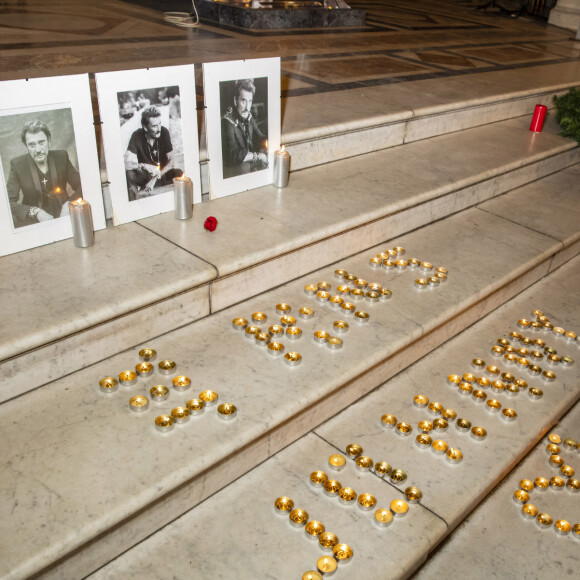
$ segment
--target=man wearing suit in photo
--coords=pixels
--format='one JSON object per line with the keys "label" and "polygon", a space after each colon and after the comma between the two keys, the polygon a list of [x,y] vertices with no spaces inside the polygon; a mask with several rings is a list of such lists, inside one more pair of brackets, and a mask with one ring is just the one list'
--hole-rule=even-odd
{"label": "man wearing suit in photo", "polygon": [[268,168],[267,146],[266,137],[259,128],[252,114],[252,107],[256,89],[252,79],[244,79],[235,82],[233,103],[226,111],[222,119],[222,145],[223,179],[262,170]]}
{"label": "man wearing suit in photo", "polygon": [[[67,150],[50,150],[51,132],[45,123],[39,120],[32,120],[25,123],[21,131],[21,140],[27,150],[27,154],[11,159],[9,177],[6,185],[13,219],[14,227],[17,228],[59,218],[67,201],[82,197],[82,190],[79,172],[70,161]],[[68,185],[73,192],[70,196],[67,190]]]}

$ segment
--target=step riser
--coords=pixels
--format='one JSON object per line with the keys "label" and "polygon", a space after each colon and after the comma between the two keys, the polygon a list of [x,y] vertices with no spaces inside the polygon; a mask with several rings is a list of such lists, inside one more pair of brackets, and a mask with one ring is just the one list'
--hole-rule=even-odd
{"label": "step riser", "polygon": [[329,396],[277,427],[209,470],[129,520],[121,523],[112,531],[42,573],[42,577],[47,579],[80,578],[94,571],[195,506],[334,415],[359,399],[448,340],[476,322],[551,272],[551,256],[520,275],[514,270],[515,278],[469,306],[461,313],[444,322],[433,331],[423,335],[410,345],[378,363],[362,375],[343,385]]}

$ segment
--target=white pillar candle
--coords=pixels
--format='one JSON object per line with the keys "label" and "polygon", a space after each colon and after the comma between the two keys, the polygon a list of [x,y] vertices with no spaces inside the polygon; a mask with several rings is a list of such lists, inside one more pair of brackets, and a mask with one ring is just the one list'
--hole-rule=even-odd
{"label": "white pillar candle", "polygon": [[193,185],[192,180],[184,175],[173,179],[174,195],[175,217],[177,219],[183,220],[190,219],[193,214]]}
{"label": "white pillar candle", "polygon": [[279,188],[283,188],[287,186],[289,177],[290,155],[282,145],[282,148],[274,153],[274,170],[273,185]]}
{"label": "white pillar candle", "polygon": [[94,243],[94,231],[91,207],[88,201],[81,198],[69,202],[69,213],[71,221],[74,241],[76,247],[91,247]]}

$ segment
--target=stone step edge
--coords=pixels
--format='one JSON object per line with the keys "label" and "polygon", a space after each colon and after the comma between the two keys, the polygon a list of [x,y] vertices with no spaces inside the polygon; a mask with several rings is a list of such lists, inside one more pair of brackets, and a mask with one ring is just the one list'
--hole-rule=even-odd
{"label": "stone step edge", "polygon": [[[524,290],[549,274],[554,257],[557,253],[544,252],[542,261],[535,263],[524,272],[524,265],[513,272],[519,273],[506,283],[493,285],[490,292],[474,300],[460,312],[442,321],[434,328],[421,334],[419,338],[404,345],[397,351],[346,383],[338,385],[336,389],[291,419],[275,426],[229,456],[212,465],[160,498],[141,508],[137,514],[117,523],[112,530],[100,533],[98,537],[88,541],[46,568],[38,570],[23,570],[18,572],[40,574],[47,578],[74,577],[73,571],[82,566],[83,575],[88,575],[195,506],[331,417],[461,332]],[[155,521],[155,530],[149,522],[153,517]],[[288,434],[290,424],[292,428],[292,434]],[[338,410],[327,411],[331,407]]]}

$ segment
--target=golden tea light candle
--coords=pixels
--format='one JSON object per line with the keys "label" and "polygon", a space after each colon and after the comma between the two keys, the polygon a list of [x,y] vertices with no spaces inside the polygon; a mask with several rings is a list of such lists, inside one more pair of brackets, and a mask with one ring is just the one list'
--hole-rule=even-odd
{"label": "golden tea light candle", "polygon": [[579,491],[580,489],[580,480],[573,478],[571,478],[567,480],[566,484],[566,488],[571,492],[575,493]]}
{"label": "golden tea light candle", "polygon": [[553,433],[552,433],[548,435],[548,439],[553,443],[558,444],[562,443],[562,439],[560,435]]}
{"label": "golden tea light candle", "polygon": [[275,306],[277,314],[281,315],[285,315],[290,314],[291,310],[291,306],[289,304],[285,303],[280,303]]}
{"label": "golden tea light candle", "polygon": [[284,353],[285,347],[282,343],[275,341],[276,342],[271,342],[268,344],[267,351],[269,355],[276,357],[280,356]]}
{"label": "golden tea light candle", "polygon": [[379,292],[372,291],[368,291],[365,295],[365,299],[371,303],[378,302],[380,298],[380,296]]}
{"label": "golden tea light candle", "polygon": [[304,510],[299,508],[294,508],[296,509],[291,510],[289,514],[289,520],[291,524],[295,527],[300,527],[304,526],[307,522],[309,518],[308,512]]}
{"label": "golden tea light candle", "polygon": [[400,259],[395,262],[396,268],[399,271],[404,271],[407,267],[408,264],[406,260]]}
{"label": "golden tea light candle", "polygon": [[429,284],[427,279],[419,278],[415,279],[414,283],[415,287],[421,290],[428,288]]}
{"label": "golden tea light candle", "polygon": [[239,317],[232,319],[232,327],[236,330],[241,331],[245,330],[248,325],[248,320],[244,318],[240,317]]}
{"label": "golden tea light candle", "polygon": [[374,257],[369,259],[369,266],[372,268],[380,268],[382,263],[382,261],[380,257]]}
{"label": "golden tea light candle", "polygon": [[369,314],[363,311],[358,311],[354,313],[355,319],[358,323],[368,323],[368,322],[370,318]]}
{"label": "golden tea light candle", "polygon": [[374,521],[376,525],[382,528],[387,527],[392,523],[393,519],[393,512],[389,509],[383,508],[379,508],[381,509],[376,510],[374,516]]}
{"label": "golden tea light candle", "polygon": [[528,391],[528,394],[531,399],[537,400],[542,398],[543,396],[543,392],[540,388],[530,387]]}
{"label": "golden tea light candle", "polygon": [[527,367],[528,369],[529,374],[533,376],[536,376],[540,374],[542,370],[540,366],[534,364]]}
{"label": "golden tea light candle", "polygon": [[152,375],[154,371],[153,365],[149,362],[142,362],[136,365],[135,370],[137,372],[138,376],[144,378],[148,377]]}
{"label": "golden tea light candle", "polygon": [[157,385],[150,388],[150,393],[151,399],[155,402],[160,402],[164,401],[168,398],[169,394],[169,390],[166,386],[162,385]]}
{"label": "golden tea light candle", "polygon": [[432,440],[431,436],[427,435],[429,434],[418,434],[415,441],[416,445],[419,449],[426,449],[431,447],[433,441]]}
{"label": "golden tea light candle", "polygon": [[535,487],[538,491],[544,491],[549,488],[549,483],[550,483],[548,479],[544,477],[536,477],[534,481]]}
{"label": "golden tea light candle", "polygon": [[320,572],[313,570],[312,570],[305,572],[302,576],[302,580],[323,580],[323,578]]}
{"label": "golden tea light candle", "polygon": [[433,421],[433,426],[436,432],[439,433],[447,431],[448,427],[448,423],[445,419],[441,418],[438,418]]}
{"label": "golden tea light candle", "polygon": [[563,535],[568,535],[572,529],[572,528],[571,524],[567,521],[562,519],[555,521],[554,528],[555,530],[558,534]]}
{"label": "golden tea light candle", "polygon": [[346,303],[341,304],[341,308],[344,312],[344,314],[351,315],[355,313],[356,308],[354,304],[348,302],[344,302]]}
{"label": "golden tea light candle", "polygon": [[176,369],[176,363],[173,361],[169,360],[165,360],[160,362],[159,361],[158,367],[160,372],[165,375],[169,375],[174,373]]}
{"label": "golden tea light candle", "polygon": [[517,412],[513,409],[509,408],[506,408],[502,409],[502,418],[506,421],[510,422],[515,421],[517,417]]}
{"label": "golden tea light candle", "polygon": [[337,308],[338,308],[344,303],[344,299],[339,296],[332,296],[329,301],[329,303],[332,307]]}
{"label": "golden tea light candle", "polygon": [[474,440],[479,441],[483,441],[487,436],[487,432],[485,428],[478,426],[474,426],[471,430],[471,435]]}
{"label": "golden tea light candle", "polygon": [[550,487],[556,491],[560,491],[565,488],[566,482],[566,480],[561,477],[557,476],[553,476],[555,477],[550,478]]}
{"label": "golden tea light candle", "polygon": [[456,429],[461,432],[467,432],[470,428],[471,430],[471,421],[465,418],[458,418],[456,422]]}
{"label": "golden tea light candle", "polygon": [[516,503],[520,504],[524,504],[528,502],[530,498],[530,496],[528,492],[524,490],[520,489],[514,491],[512,498]]}
{"label": "golden tea light candle", "polygon": [[308,307],[304,307],[299,310],[299,317],[303,319],[309,320],[309,319],[313,318],[315,312],[312,308]]}
{"label": "golden tea light candle", "polygon": [[205,410],[205,402],[200,399],[192,399],[186,402],[186,406],[192,416],[195,416],[203,414]]}
{"label": "golden tea light candle", "polygon": [[477,378],[475,374],[469,372],[463,374],[463,381],[470,383],[471,383],[475,382]]}
{"label": "golden tea light candle", "polygon": [[490,399],[486,401],[486,406],[487,410],[493,413],[498,413],[501,409],[501,404],[498,400],[494,399]]}
{"label": "golden tea light candle", "polygon": [[448,384],[452,386],[457,387],[462,381],[462,380],[461,376],[454,374],[450,374],[452,375],[448,375],[447,380]]}
{"label": "golden tea light candle", "polygon": [[271,335],[269,333],[265,332],[261,332],[255,335],[254,336],[255,340],[255,344],[260,347],[266,347],[269,343],[271,339]]}
{"label": "golden tea light candle", "polygon": [[338,269],[334,271],[334,277],[340,279],[340,280],[344,279],[344,277],[348,275],[348,272],[346,270],[342,269]]}
{"label": "golden tea light candle", "polygon": [[380,292],[380,300],[382,301],[390,299],[392,296],[392,291],[386,288],[382,288],[382,289]]}
{"label": "golden tea light candle", "polygon": [[413,405],[419,408],[423,408],[426,407],[429,402],[429,398],[427,396],[420,394],[419,394],[414,397],[413,401]]}
{"label": "golden tea light candle", "polygon": [[316,294],[319,290],[317,285],[313,284],[309,284],[305,285],[304,290],[305,294],[312,296]]}
{"label": "golden tea light candle", "polygon": [[452,409],[443,409],[441,413],[441,414],[443,418],[447,419],[448,422],[452,422],[456,419],[457,415],[456,411]]}
{"label": "golden tea light candle", "polygon": [[251,326],[247,326],[245,329],[245,337],[253,341],[255,341],[255,336],[261,332],[261,328],[257,326],[253,325]]}
{"label": "golden tea light candle", "polygon": [[414,504],[419,503],[423,496],[421,490],[417,487],[412,486],[405,489],[405,492],[404,492],[408,502]]}
{"label": "golden tea light candle", "polygon": [[293,316],[287,315],[285,315],[281,317],[280,322],[283,327],[286,328],[293,326],[296,324],[296,320]]}
{"label": "golden tea light candle", "polygon": [[364,291],[358,288],[354,288],[350,290],[350,295],[352,299],[357,300],[361,300],[363,299],[365,294]]}
{"label": "golden tea light candle", "polygon": [[383,478],[391,473],[393,468],[389,463],[384,461],[380,461],[375,464],[372,470],[378,477]]}
{"label": "golden tea light candle", "polygon": [[337,560],[333,557],[329,556],[323,556],[317,560],[317,568],[324,576],[328,577],[332,575],[336,571],[338,564]]}
{"label": "golden tea light candle", "polygon": [[398,255],[404,255],[406,252],[405,248],[398,246],[396,247],[393,248],[393,249],[397,254]]}
{"label": "golden tea light candle", "polygon": [[445,457],[446,455],[446,459],[450,464],[454,465],[457,464],[461,462],[463,458],[463,454],[460,449],[454,448],[449,448],[446,452]]}
{"label": "golden tea light candle", "polygon": [[419,267],[421,261],[415,258],[410,258],[408,261],[408,266],[411,268],[415,268]]}
{"label": "golden tea light candle", "polygon": [[129,400],[129,406],[130,410],[137,413],[141,413],[147,410],[149,406],[149,400],[146,396],[140,395],[136,395]]}
{"label": "golden tea light candle", "polygon": [[369,493],[364,493],[359,495],[358,500],[358,506],[361,510],[365,511],[369,511],[375,507],[377,502],[375,497]]}
{"label": "golden tea light candle", "polygon": [[178,406],[171,410],[171,415],[177,424],[181,424],[185,423],[189,421],[190,415],[190,410],[185,407]]}
{"label": "golden tea light candle", "polygon": [[393,261],[389,259],[384,259],[382,263],[382,266],[385,270],[390,271],[396,268],[396,263]]}
{"label": "golden tea light candle", "polygon": [[340,489],[338,493],[338,498],[340,503],[344,505],[353,505],[357,497],[356,493],[353,489],[349,487],[345,487]]}
{"label": "golden tea light candle", "polygon": [[299,328],[294,326],[286,329],[286,333],[287,337],[291,340],[295,340],[301,338],[302,334],[302,330]]}
{"label": "golden tea light candle", "polygon": [[538,525],[541,529],[547,529],[551,527],[553,523],[553,519],[549,514],[545,513],[539,513],[536,518],[536,521]]}
{"label": "golden tea light candle", "polygon": [[463,382],[459,384],[458,389],[460,394],[463,395],[467,396],[471,395],[472,391],[473,391],[473,387],[470,383],[466,382]]}
{"label": "golden tea light candle", "polygon": [[562,465],[560,468],[560,472],[564,477],[569,478],[573,477],[575,474],[575,470],[572,466],[568,465]]}
{"label": "golden tea light candle", "polygon": [[325,531],[318,536],[318,540],[320,547],[324,550],[328,550],[332,551],[333,547],[339,542],[338,536],[331,532],[327,532]]}
{"label": "golden tea light candle", "polygon": [[293,509],[294,505],[294,501],[290,498],[286,496],[283,496],[276,499],[274,503],[275,508],[276,512],[282,515],[286,515]]}
{"label": "golden tea light candle", "polygon": [[575,523],[577,524],[574,524],[572,529],[572,533],[575,539],[579,540],[580,538],[580,523]]}
{"label": "golden tea light candle", "polygon": [[502,381],[496,380],[491,383],[491,387],[494,392],[499,393],[504,391],[505,389],[505,385]]}
{"label": "golden tea light candle", "polygon": [[277,339],[279,338],[285,334],[285,328],[280,325],[273,325],[268,328],[268,332],[273,339]]}
{"label": "golden tea light candle", "polygon": [[333,327],[336,332],[340,333],[344,333],[348,331],[349,329],[349,325],[346,321],[338,320],[333,323]]}
{"label": "golden tea light candle", "polygon": [[222,420],[227,421],[231,420],[235,418],[237,414],[237,408],[234,404],[230,403],[222,403],[217,407],[218,417]]}
{"label": "golden tea light candle", "polygon": [[550,443],[546,447],[547,452],[551,455],[554,454],[559,455],[560,453],[560,448],[558,445]]}
{"label": "golden tea light candle", "polygon": [[139,351],[138,355],[140,360],[144,362],[150,362],[156,359],[157,354],[156,350],[149,348],[144,348]]}
{"label": "golden tea light candle", "polygon": [[340,471],[344,469],[346,465],[346,458],[341,454],[334,454],[329,457],[328,462],[330,468],[336,471]]}
{"label": "golden tea light candle", "polygon": [[565,335],[564,335],[566,339],[570,341],[574,341],[577,340],[577,333],[576,333],[572,331],[566,331]]}
{"label": "golden tea light candle", "polygon": [[561,361],[562,365],[568,367],[573,365],[574,363],[574,361],[570,356],[564,355],[561,357]]}
{"label": "golden tea light candle", "polygon": [[208,389],[200,392],[199,397],[204,402],[206,406],[211,406],[216,404],[218,400],[218,393],[212,390]]}
{"label": "golden tea light candle", "polygon": [[155,420],[155,426],[158,431],[165,433],[171,431],[175,425],[175,421],[173,417],[169,415],[159,415]]}
{"label": "golden tea light candle", "polygon": [[118,389],[118,380],[113,377],[105,377],[99,381],[99,387],[102,392],[110,394],[116,392]]}
{"label": "golden tea light candle", "polygon": [[440,279],[437,277],[433,276],[428,278],[428,283],[430,287],[439,287],[440,285]]}
{"label": "golden tea light candle", "polygon": [[536,517],[538,513],[538,510],[536,506],[532,504],[527,503],[522,506],[522,514],[527,518],[531,519]]}
{"label": "golden tea light candle", "polygon": [[544,371],[543,370],[542,376],[543,380],[545,380],[547,382],[553,382],[556,378],[556,374],[551,371],[546,371],[548,370]]}
{"label": "golden tea light candle", "polygon": [[358,278],[360,279],[356,279],[354,283],[356,288],[363,290],[364,289],[367,287],[368,283],[366,280],[362,279]]}
{"label": "golden tea light candle", "polygon": [[494,365],[488,365],[485,372],[489,376],[493,378],[498,376],[500,373],[500,368]]}
{"label": "golden tea light candle", "polygon": [[480,377],[477,379],[477,383],[480,387],[485,388],[486,388],[490,387],[491,383],[491,381],[485,377]]}
{"label": "golden tea light candle", "polygon": [[326,344],[329,349],[334,350],[338,350],[342,348],[343,344],[342,338],[331,336],[326,339],[327,340]]}
{"label": "golden tea light candle", "polygon": [[309,479],[310,483],[313,487],[322,487],[328,479],[328,477],[326,473],[322,471],[313,471],[310,475]]}
{"label": "golden tea light candle", "polygon": [[491,354],[496,357],[500,357],[504,355],[506,353],[505,352],[504,348],[496,345],[495,345],[491,347]]}
{"label": "golden tea light candle", "polygon": [[329,480],[323,484],[323,489],[324,493],[328,496],[333,497],[337,495],[340,489],[342,489],[342,485],[339,481],[335,480]]}
{"label": "golden tea light candle", "polygon": [[363,454],[363,449],[360,445],[356,444],[349,444],[346,448],[346,456],[354,460],[355,458]]}
{"label": "golden tea light candle", "polygon": [[323,330],[318,330],[313,333],[314,341],[319,344],[325,344],[328,338],[330,338],[330,334],[327,332]]}
{"label": "golden tea light candle", "polygon": [[578,442],[575,440],[571,438],[565,438],[564,443],[565,447],[569,450],[575,450],[578,446]]}
{"label": "golden tea light candle", "polygon": [[251,315],[252,319],[252,321],[256,323],[257,325],[261,324],[265,324],[267,321],[267,314],[266,314],[262,312],[256,312]]}
{"label": "golden tea light candle", "polygon": [[181,375],[174,378],[172,382],[176,391],[181,392],[185,391],[189,388],[191,384],[191,380],[189,377]]}
{"label": "golden tea light candle", "polygon": [[349,274],[344,277],[344,279],[348,285],[354,286],[354,283],[358,278],[359,277],[354,274]]}
{"label": "golden tea light candle", "polygon": [[433,401],[428,404],[427,409],[430,414],[436,416],[440,415],[443,409],[444,408],[442,404],[436,401]]}
{"label": "golden tea light candle", "polygon": [[381,416],[381,425],[386,429],[390,429],[394,428],[398,421],[396,416],[390,414],[386,414]]}
{"label": "golden tea light candle", "polygon": [[433,430],[433,423],[427,420],[423,420],[418,423],[418,427],[422,432],[427,433]]}
{"label": "golden tea light candle", "polygon": [[391,482],[397,485],[404,483],[407,479],[407,474],[401,469],[394,469],[391,473],[389,477]]}
{"label": "golden tea light candle", "polygon": [[395,432],[399,435],[405,437],[411,435],[412,431],[412,426],[409,424],[405,422],[400,422],[396,425],[395,430]]}
{"label": "golden tea light candle", "polygon": [[355,465],[358,470],[364,472],[368,472],[373,465],[373,460],[369,457],[361,455],[355,458]]}
{"label": "golden tea light candle", "polygon": [[565,329],[561,327],[553,327],[552,331],[559,337],[565,335]]}
{"label": "golden tea light candle", "polygon": [[325,526],[320,522],[315,520],[311,520],[306,523],[305,528],[305,533],[308,538],[313,540],[317,540],[320,535],[325,532]]}
{"label": "golden tea light candle", "polygon": [[85,248],[94,245],[94,230],[91,207],[89,202],[88,202],[81,197],[68,203],[69,212],[71,223],[74,242],[75,246],[81,248]]}
{"label": "golden tea light candle", "polygon": [[409,507],[407,503],[403,500],[393,500],[390,504],[390,509],[393,513],[395,517],[403,517],[408,514]]}
{"label": "golden tea light candle", "polygon": [[193,183],[191,179],[183,174],[179,177],[175,177],[173,180],[174,204],[174,218],[180,220],[186,220],[191,218],[193,214]]}
{"label": "golden tea light candle", "polygon": [[337,287],[337,292],[342,295],[346,295],[349,294],[351,289],[350,288],[348,285],[341,285]]}
{"label": "golden tea light candle", "polygon": [[302,361],[302,357],[300,353],[296,352],[289,352],[284,355],[285,362],[290,366],[293,367],[300,365]]}
{"label": "golden tea light candle", "polygon": [[432,444],[431,449],[434,453],[438,455],[442,455],[446,453],[449,448],[448,444],[445,441],[441,440],[434,440]]}

